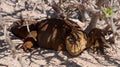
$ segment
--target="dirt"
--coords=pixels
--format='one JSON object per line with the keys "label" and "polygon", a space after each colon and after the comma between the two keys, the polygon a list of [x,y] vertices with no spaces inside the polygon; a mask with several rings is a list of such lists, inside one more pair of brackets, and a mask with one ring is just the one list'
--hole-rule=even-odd
{"label": "dirt", "polygon": [[[115,53],[115,50],[111,48],[107,48],[106,51],[107,49],[106,55],[101,56],[96,54],[88,53],[88,51],[86,50],[80,55],[76,57],[72,57],[72,56],[67,53],[69,52],[63,51],[57,51],[51,50],[40,48],[36,49],[30,53],[26,53],[21,49],[16,49],[16,53],[15,56],[13,56],[11,50],[9,49],[9,45],[6,43],[4,39],[5,39],[4,35],[3,30],[0,30],[0,67],[22,67],[21,63],[24,64],[23,67],[120,67],[120,39],[118,39],[116,43],[117,43],[117,48]],[[15,3],[11,1],[7,1],[0,4],[1,13],[3,17],[3,19],[6,19],[4,23],[9,25],[8,26],[12,25],[13,18],[15,22],[15,20],[20,18],[21,13],[24,19],[28,14],[35,17],[32,18],[38,18],[36,19],[43,17],[43,20],[46,15],[38,11],[34,11],[33,15],[32,13],[31,15],[31,11],[27,11],[24,9],[24,5],[25,6],[23,2],[20,2],[20,5],[23,5],[19,7],[15,7]],[[22,40],[19,39],[9,32],[11,39],[15,45],[19,47],[23,43]],[[86,24],[79,22],[77,23],[81,25],[82,25],[81,28],[84,25]],[[118,21],[118,26],[120,26],[120,21]],[[116,30],[119,32],[120,32],[120,29]],[[40,7],[41,6],[37,7],[40,8]],[[48,8],[50,8],[49,6]],[[8,22],[7,20],[8,18]],[[11,19],[12,21],[10,21]],[[47,8],[46,9],[47,11]],[[17,12],[14,12],[15,11]]]}

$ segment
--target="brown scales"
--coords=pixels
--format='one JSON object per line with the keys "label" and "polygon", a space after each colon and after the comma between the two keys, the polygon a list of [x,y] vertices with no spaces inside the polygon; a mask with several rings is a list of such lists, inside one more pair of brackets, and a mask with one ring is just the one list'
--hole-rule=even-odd
{"label": "brown scales", "polygon": [[32,51],[35,47],[37,47],[36,43],[37,45],[36,41],[37,42],[34,38],[38,37],[37,36],[37,31],[31,31],[27,36],[24,41],[24,42],[22,46],[23,50],[26,52]]}
{"label": "brown scales", "polygon": [[71,31],[69,36],[67,36],[66,41],[66,48],[69,53],[73,56],[77,56],[83,52],[86,47],[87,42],[87,38],[85,32],[81,30],[72,30],[72,33]]}
{"label": "brown scales", "polygon": [[[46,19],[41,21],[36,23],[37,24],[30,24],[29,27],[31,31],[31,34],[27,32],[27,27],[25,26],[23,26],[19,24],[14,23],[11,28],[11,32],[16,36],[22,39],[24,39],[24,43],[23,43],[22,47],[25,51],[32,50],[33,50],[35,46],[48,49],[56,50],[60,51],[61,50],[67,50],[72,56],[76,56],[80,54],[80,53],[84,51],[85,48],[92,48],[94,52],[96,51],[98,52],[99,50],[102,54],[104,51],[104,46],[107,46],[104,43],[106,42],[103,33],[102,35],[102,31],[99,29],[95,29],[91,30],[88,36],[88,38],[87,40],[86,33],[82,31],[80,27],[75,23],[73,21],[66,19],[68,20],[54,19]],[[37,40],[36,42],[34,38],[38,39]],[[73,37],[70,36],[73,35]],[[71,47],[71,48],[69,47],[70,45]],[[32,33],[32,37],[31,35]],[[72,42],[73,40],[73,44]],[[88,45],[87,43],[88,41]]]}
{"label": "brown scales", "polygon": [[[14,22],[11,26],[11,27],[10,31],[16,36],[21,39],[25,39],[25,38],[29,33],[27,30],[27,26],[25,26],[25,21],[21,20],[23,21]],[[30,24],[32,25],[29,25],[30,31],[36,30],[35,25],[34,23],[36,22]]]}
{"label": "brown scales", "polygon": [[106,40],[104,36],[104,33],[101,29],[95,28],[91,30],[88,35],[88,42],[87,47],[92,49],[93,53],[97,52],[97,54],[100,53],[100,54],[104,54],[105,53],[104,50],[106,47],[109,47],[107,44]]}

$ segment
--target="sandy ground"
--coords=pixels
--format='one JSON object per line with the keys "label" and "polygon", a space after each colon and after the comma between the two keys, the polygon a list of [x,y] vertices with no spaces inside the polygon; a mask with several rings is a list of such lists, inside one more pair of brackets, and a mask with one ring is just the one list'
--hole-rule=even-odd
{"label": "sandy ground", "polygon": [[[17,49],[17,52],[15,57],[13,59],[13,55],[11,54],[11,50],[9,48],[8,44],[5,43],[3,34],[3,30],[0,30],[0,67],[22,67],[21,65],[21,63],[25,65],[23,67],[120,67],[120,39],[118,39],[117,44],[118,49],[117,47],[117,53],[115,53],[115,51],[109,48],[109,49],[106,50],[108,51],[107,55],[103,56],[99,56],[95,54],[87,53],[89,52],[85,51],[80,55],[76,57],[73,57],[69,55],[66,51],[56,51],[50,50],[39,48],[35,50],[30,53],[26,53],[21,49]],[[24,4],[22,3],[18,3],[23,6],[18,7],[14,7],[15,5],[14,3],[10,1],[7,1],[3,3],[0,6],[0,10],[2,10],[2,14],[4,19],[10,19],[19,18],[20,14],[21,15],[24,17],[26,17],[27,14],[29,14],[33,16],[35,17],[33,18],[40,18],[45,16],[47,16],[42,14],[38,11],[36,11],[32,14],[30,14],[30,11],[26,11],[24,8]],[[15,37],[10,33],[12,38],[11,38],[14,44],[17,46],[22,44],[22,41],[19,39]],[[12,23],[6,21],[6,23],[10,25]],[[119,27],[120,25],[120,21],[118,25]],[[120,30],[116,30],[119,32],[120,32]],[[21,61],[23,62],[19,62],[19,60]],[[13,11],[17,10],[16,11],[16,12]],[[39,6],[38,8],[40,8]]]}
{"label": "sandy ground", "polygon": [[[113,54],[111,53],[109,53],[109,56],[105,55],[106,56],[99,56],[95,54],[90,54],[86,51],[85,51],[80,55],[76,57],[73,57],[69,55],[66,51],[58,51],[50,50],[39,48],[30,53],[26,53],[21,49],[17,49],[16,57],[13,58],[13,54],[12,56],[10,49],[9,51],[9,47],[6,43],[2,42],[4,40],[0,40],[1,41],[0,44],[1,42],[0,49],[0,67],[22,67],[19,61],[17,60],[21,60],[24,65],[24,67],[62,67],[60,66],[65,67],[97,67],[95,66],[100,67],[119,67],[120,65],[120,58],[119,58],[120,56],[119,51],[120,53],[120,49],[117,50],[118,54],[117,54],[113,52]],[[12,41],[17,45],[22,44],[22,41],[18,39],[13,39]],[[3,38],[1,37],[0,37],[1,39]],[[109,50],[110,52],[112,51],[110,50]]]}

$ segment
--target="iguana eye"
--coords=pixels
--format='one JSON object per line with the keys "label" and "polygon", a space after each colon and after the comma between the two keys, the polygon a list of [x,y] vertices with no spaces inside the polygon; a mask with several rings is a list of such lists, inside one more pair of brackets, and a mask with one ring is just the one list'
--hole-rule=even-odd
{"label": "iguana eye", "polygon": [[70,43],[73,44],[74,42],[73,37],[72,36],[68,36],[68,38],[67,38]]}
{"label": "iguana eye", "polygon": [[72,42],[73,41],[70,37],[69,41]]}

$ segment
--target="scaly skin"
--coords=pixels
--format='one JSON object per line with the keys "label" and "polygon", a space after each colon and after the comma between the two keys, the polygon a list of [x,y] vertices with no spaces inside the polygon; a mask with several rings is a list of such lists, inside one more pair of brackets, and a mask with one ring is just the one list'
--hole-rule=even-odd
{"label": "scaly skin", "polygon": [[85,32],[82,31],[80,27],[76,23],[72,21],[67,19],[68,20],[54,19],[46,19],[41,21],[34,24],[30,24],[29,27],[31,32],[29,34],[27,31],[27,27],[23,25],[21,25],[25,23],[19,24],[20,23],[16,24],[15,22],[11,28],[11,32],[16,36],[22,39],[24,39],[24,44],[23,42],[22,48],[27,52],[28,50],[32,50],[35,46],[42,48],[50,49],[59,51],[63,50],[61,51],[67,50],[69,54],[73,56],[77,56],[83,52],[86,48],[90,48],[93,49],[93,52],[97,51],[98,52],[104,53],[104,47],[108,46],[105,44],[106,42],[105,38],[102,32],[102,30],[96,28],[91,30],[88,35],[88,37],[87,37]]}
{"label": "scaly skin", "polygon": [[[27,30],[27,26],[25,26],[25,21],[21,20],[23,21],[15,22],[11,25],[11,27],[10,31],[17,37],[21,39],[25,39],[26,37],[29,33]],[[33,24],[29,25],[30,32],[31,31],[36,30],[35,25],[36,24]]]}
{"label": "scaly skin", "polygon": [[37,36],[37,31],[31,31],[27,36],[25,39],[23,44],[22,47],[25,52],[28,52],[34,49],[37,45],[37,41],[35,40]]}
{"label": "scaly skin", "polygon": [[76,31],[72,31],[68,37],[67,35],[66,42],[66,48],[69,53],[73,56],[77,56],[83,52],[86,47],[87,42],[87,38],[85,33],[83,31],[79,30],[74,30]]}
{"label": "scaly skin", "polygon": [[105,47],[109,47],[107,44],[106,40],[104,36],[104,34],[102,30],[97,28],[95,28],[91,30],[88,35],[89,35],[89,37],[87,47],[92,49],[94,54],[96,51],[97,53],[104,54],[104,51]]}

